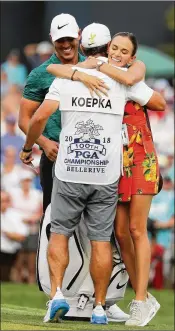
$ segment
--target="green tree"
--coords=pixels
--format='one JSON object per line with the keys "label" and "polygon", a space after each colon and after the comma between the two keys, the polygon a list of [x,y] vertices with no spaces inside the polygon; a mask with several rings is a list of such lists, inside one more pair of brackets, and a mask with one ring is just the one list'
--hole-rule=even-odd
{"label": "green tree", "polygon": [[166,25],[168,30],[171,31],[172,35],[172,42],[170,43],[162,44],[158,46],[159,49],[166,53],[174,58],[175,54],[174,49],[174,32],[175,28],[174,11],[174,2],[168,9],[165,13],[165,19]]}
{"label": "green tree", "polygon": [[165,15],[165,17],[168,29],[171,31],[174,31],[175,30],[175,26],[174,22],[175,24],[174,15],[174,4],[170,6],[167,11]]}

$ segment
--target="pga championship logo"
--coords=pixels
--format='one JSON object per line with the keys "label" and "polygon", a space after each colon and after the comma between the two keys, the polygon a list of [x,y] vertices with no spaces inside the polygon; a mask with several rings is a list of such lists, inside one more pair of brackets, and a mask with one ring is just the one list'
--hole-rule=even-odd
{"label": "pga championship logo", "polygon": [[96,126],[94,123],[90,118],[88,121],[84,122],[85,121],[78,122],[75,126],[76,130],[75,135],[80,135],[80,137],[74,139],[74,142],[69,145],[67,150],[68,154],[75,152],[75,157],[76,159],[80,157],[82,157],[86,159],[88,158],[95,159],[99,159],[98,155],[100,154],[104,156],[106,155],[106,149],[99,139],[95,138],[100,135],[99,131],[103,130],[103,127],[98,124]]}

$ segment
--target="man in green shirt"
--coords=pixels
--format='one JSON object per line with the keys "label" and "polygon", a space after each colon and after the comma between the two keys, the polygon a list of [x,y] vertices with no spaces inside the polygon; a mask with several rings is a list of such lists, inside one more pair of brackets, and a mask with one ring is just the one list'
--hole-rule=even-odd
{"label": "man in green shirt", "polygon": [[[28,130],[29,122],[35,111],[43,101],[48,90],[55,77],[47,72],[46,69],[49,64],[76,64],[85,60],[83,56],[78,53],[79,42],[81,33],[74,17],[68,14],[61,14],[54,17],[51,24],[50,35],[55,48],[55,52],[48,60],[38,67],[31,71],[28,77],[26,85],[23,92],[23,95],[20,106],[19,119],[19,128],[26,134]],[[61,129],[61,114],[58,109],[49,119],[47,123],[44,131],[37,141],[38,145],[42,148],[43,151],[40,162],[40,178],[43,191],[43,211],[44,213],[51,200],[52,184],[52,168],[58,152],[59,144],[59,137]]]}

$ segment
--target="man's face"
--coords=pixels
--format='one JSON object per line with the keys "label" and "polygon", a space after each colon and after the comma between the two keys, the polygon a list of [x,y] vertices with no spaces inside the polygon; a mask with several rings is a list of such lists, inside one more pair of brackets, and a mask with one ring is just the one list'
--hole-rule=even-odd
{"label": "man's face", "polygon": [[32,180],[28,178],[24,178],[26,179],[21,180],[21,186],[23,190],[30,190],[31,186]]}
{"label": "man's face", "polygon": [[65,38],[61,38],[54,42],[55,49],[58,57],[61,61],[63,63],[71,62],[76,58],[77,58],[78,53],[79,41],[79,37],[76,39],[68,37],[63,37]]}
{"label": "man's face", "polygon": [[7,133],[10,133],[15,134],[16,127],[16,123],[10,122],[6,122],[6,129]]}

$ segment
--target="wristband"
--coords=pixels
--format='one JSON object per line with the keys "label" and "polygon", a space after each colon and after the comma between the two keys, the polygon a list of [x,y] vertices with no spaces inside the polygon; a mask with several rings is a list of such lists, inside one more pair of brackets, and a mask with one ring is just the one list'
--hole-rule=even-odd
{"label": "wristband", "polygon": [[25,147],[23,145],[22,151],[26,153],[32,152],[32,148],[30,149],[25,149]]}
{"label": "wristband", "polygon": [[75,69],[72,74],[71,79],[73,82],[73,77],[76,71],[77,71],[79,70]]}

